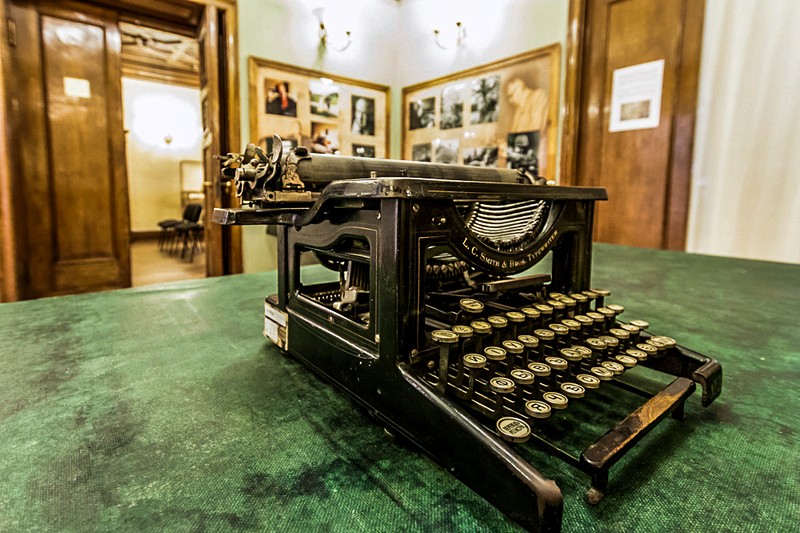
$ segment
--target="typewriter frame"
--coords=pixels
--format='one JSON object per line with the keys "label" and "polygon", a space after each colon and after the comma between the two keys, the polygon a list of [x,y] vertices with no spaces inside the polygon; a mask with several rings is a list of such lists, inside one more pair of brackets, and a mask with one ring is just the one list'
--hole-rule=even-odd
{"label": "typewriter frame", "polygon": [[[450,243],[464,261],[476,268],[501,276],[522,272],[552,250],[553,276],[549,289],[567,293],[590,289],[591,241],[594,201],[607,199],[604,189],[398,178],[343,180],[329,184],[311,207],[299,214],[296,210],[231,210],[215,213],[215,220],[230,224],[278,224],[278,292],[265,302],[265,334],[320,376],[336,385],[389,429],[414,443],[459,479],[524,527],[538,531],[560,530],[562,514],[562,495],[555,482],[544,477],[495,433],[414,371],[415,358],[425,346],[424,252],[431,243]],[[592,484],[586,499],[593,504],[602,499],[611,466],[667,414],[682,418],[684,401],[695,390],[695,381],[704,386],[703,405],[708,405],[721,391],[721,368],[716,361],[676,346],[668,357],[653,360],[646,365],[679,377],[576,457],[543,440],[548,450],[591,476]],[[302,294],[299,257],[301,249],[328,250],[347,236],[369,242],[370,320],[367,328]],[[536,241],[528,247],[526,254],[503,254],[482,245],[460,223],[454,199],[487,202],[535,198],[552,202],[549,218]]]}

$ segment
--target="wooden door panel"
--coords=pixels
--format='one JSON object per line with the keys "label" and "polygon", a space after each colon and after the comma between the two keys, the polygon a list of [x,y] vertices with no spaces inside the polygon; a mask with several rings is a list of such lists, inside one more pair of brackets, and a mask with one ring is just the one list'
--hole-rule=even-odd
{"label": "wooden door panel", "polygon": [[27,228],[27,298],[91,290],[130,286],[128,235],[129,231],[120,81],[119,34],[113,14],[78,4],[14,4],[12,11],[20,41],[27,45],[16,49],[12,56],[18,75],[13,99],[20,104],[15,119],[18,149],[29,156],[18,159],[16,172],[23,189]]}
{"label": "wooden door panel", "polygon": [[[598,241],[646,247],[682,247],[687,205],[684,190],[688,190],[688,171],[692,154],[684,151],[678,159],[673,145],[685,146],[691,144],[694,109],[690,107],[688,121],[686,115],[687,103],[696,101],[696,87],[679,81],[697,76],[696,70],[687,72],[687,50],[699,56],[699,47],[694,44],[700,37],[695,29],[703,23],[686,15],[696,17],[698,0],[587,0],[580,127],[578,133],[577,184],[607,187],[610,200],[597,206],[595,237]],[[613,73],[617,69],[661,59],[665,61],[659,127],[627,131],[609,132]]]}

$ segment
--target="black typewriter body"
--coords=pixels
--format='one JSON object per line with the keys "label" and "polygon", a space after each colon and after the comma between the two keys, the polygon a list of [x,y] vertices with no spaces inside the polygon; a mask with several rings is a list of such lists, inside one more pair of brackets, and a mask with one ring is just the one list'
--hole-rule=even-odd
{"label": "black typewriter body", "polygon": [[[683,403],[700,383],[706,406],[721,392],[721,368],[716,361],[682,347],[669,338],[650,335],[644,321],[623,322],[621,306],[607,303],[608,291],[591,291],[591,240],[594,203],[607,197],[604,189],[546,186],[511,171],[418,165],[408,162],[333,161],[304,153],[277,154],[246,156],[232,165],[242,197],[257,209],[217,211],[214,220],[229,224],[278,224],[278,292],[265,301],[265,336],[362,405],[391,432],[413,442],[447,470],[524,527],[536,531],[560,530],[563,498],[556,483],[539,472],[520,447],[533,447],[553,453],[591,476],[590,504],[602,499],[611,466],[664,417],[683,415]],[[569,418],[570,404],[592,402],[601,389],[641,392],[645,401],[576,456],[562,450],[549,435],[536,432],[550,420]],[[653,395],[624,382],[625,371],[640,365],[673,375],[675,379]],[[311,254],[332,273],[327,281],[307,281],[300,265]],[[546,259],[550,272],[530,270]],[[287,186],[286,175],[304,185]],[[242,168],[249,161],[252,172],[248,178]],[[469,173],[470,180],[446,179]],[[321,175],[320,186],[306,185]],[[345,167],[349,175],[334,174]]]}

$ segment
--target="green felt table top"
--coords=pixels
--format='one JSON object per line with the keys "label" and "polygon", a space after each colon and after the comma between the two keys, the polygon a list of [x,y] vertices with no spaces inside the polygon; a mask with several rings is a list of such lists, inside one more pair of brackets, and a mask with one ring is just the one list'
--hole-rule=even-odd
{"label": "green felt table top", "polygon": [[[276,289],[274,272],[0,305],[0,530],[5,531],[514,531],[520,528],[426,457],[385,438],[381,427],[343,396],[262,338],[263,297]],[[612,469],[608,495],[596,508],[583,503],[587,477],[543,452],[534,452],[533,465],[558,483],[564,494],[564,531],[790,531],[800,524],[800,319],[800,270],[799,266],[600,245],[595,245],[593,285],[611,288],[628,313],[650,321],[652,331],[674,337],[682,344],[719,360],[724,368],[723,395],[708,409],[701,408],[698,393],[688,401],[686,421],[665,420]]]}

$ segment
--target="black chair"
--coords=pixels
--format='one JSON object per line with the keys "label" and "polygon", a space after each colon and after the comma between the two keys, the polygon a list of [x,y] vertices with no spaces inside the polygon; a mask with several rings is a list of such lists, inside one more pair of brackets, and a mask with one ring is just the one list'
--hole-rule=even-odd
{"label": "black chair", "polygon": [[161,231],[159,235],[159,249],[164,249],[165,245],[170,253],[173,253],[173,245],[177,243],[177,239],[179,235],[176,228],[182,224],[189,222],[195,223],[199,220],[202,209],[202,204],[190,203],[185,206],[182,215],[182,219],[169,219],[158,222]]}
{"label": "black chair", "polygon": [[174,228],[176,235],[176,240],[182,243],[182,247],[180,256],[182,260],[185,256],[188,249],[190,253],[189,262],[192,262],[195,253],[201,250],[201,245],[204,227],[202,223],[186,221],[178,225]]}

